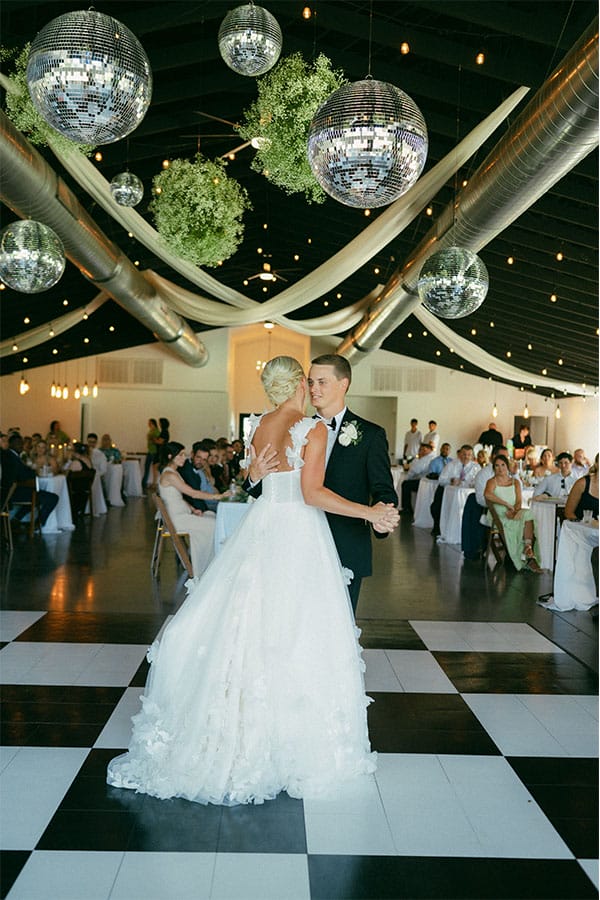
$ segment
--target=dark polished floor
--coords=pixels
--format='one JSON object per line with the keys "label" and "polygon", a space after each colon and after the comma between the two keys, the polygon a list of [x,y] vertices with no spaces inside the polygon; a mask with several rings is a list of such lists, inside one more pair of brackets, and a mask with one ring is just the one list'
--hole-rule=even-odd
{"label": "dark polished floor", "polygon": [[550,590],[551,578],[464,562],[458,547],[440,545],[404,518],[397,534],[376,544],[376,574],[364,582],[358,614],[370,693],[369,724],[373,748],[380,754],[377,774],[333,801],[294,801],[283,795],[262,807],[208,808],[178,800],[160,801],[105,786],[105,763],[127,745],[130,716],[136,713],[147,670],[145,649],[184,598],[184,578],[167,546],[158,580],[153,582],[148,569],[155,527],[149,499],[130,499],[126,507],[80,525],[75,532],[32,539],[19,534],[12,559],[3,558],[0,678],[2,683],[1,842],[2,897],[67,900],[223,897],[227,900],[302,898],[581,898],[598,896],[597,621],[590,613],[552,613],[535,605],[536,596]]}

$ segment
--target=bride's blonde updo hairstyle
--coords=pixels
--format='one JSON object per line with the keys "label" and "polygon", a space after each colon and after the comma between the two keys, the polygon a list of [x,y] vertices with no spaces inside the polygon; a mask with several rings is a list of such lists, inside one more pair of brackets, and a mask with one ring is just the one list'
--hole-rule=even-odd
{"label": "bride's blonde updo hairstyle", "polygon": [[304,376],[303,368],[296,359],[288,356],[278,356],[266,363],[261,375],[262,384],[268,399],[276,407],[292,397]]}

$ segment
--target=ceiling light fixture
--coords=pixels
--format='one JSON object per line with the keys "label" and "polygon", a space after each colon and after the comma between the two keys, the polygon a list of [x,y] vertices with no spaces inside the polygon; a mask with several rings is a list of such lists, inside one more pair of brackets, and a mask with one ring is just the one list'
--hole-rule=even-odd
{"label": "ceiling light fixture", "polygon": [[558,403],[555,413],[555,417],[556,419],[560,419],[561,417],[560,405]]}

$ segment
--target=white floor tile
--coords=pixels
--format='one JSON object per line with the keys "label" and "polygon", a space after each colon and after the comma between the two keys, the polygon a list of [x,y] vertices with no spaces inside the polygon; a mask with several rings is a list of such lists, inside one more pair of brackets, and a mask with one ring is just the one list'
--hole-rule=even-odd
{"label": "white floor tile", "polygon": [[461,623],[421,621],[410,620],[410,624],[417,633],[427,648],[431,650],[468,651],[472,649],[470,645],[457,628],[452,627]]}
{"label": "white floor tile", "polygon": [[456,689],[441,667],[429,651],[388,650],[386,653],[403,690],[407,692],[432,693],[457,693]]}
{"label": "white floor tile", "polygon": [[598,696],[592,695],[574,695],[574,699],[577,701],[578,705],[582,706],[597,722],[599,718],[599,700]]}
{"label": "white floor tile", "polygon": [[561,757],[569,755],[565,749],[532,712],[514,695],[463,694],[463,698],[503,754],[507,756],[556,756]]}
{"label": "white floor tile", "polygon": [[600,889],[600,881],[598,860],[592,860],[588,859],[584,860],[578,860],[579,864],[593,883],[596,888]]}
{"label": "white floor tile", "polygon": [[304,811],[314,814],[330,814],[342,815],[365,812],[375,812],[381,809],[381,800],[376,780],[374,775],[367,775],[354,779],[336,790],[335,796],[326,798],[303,799]]}
{"label": "white floor tile", "polygon": [[45,615],[46,611],[24,611],[2,610],[0,617],[0,641],[7,642],[15,639],[20,634]]}
{"label": "white floor tile", "polygon": [[365,686],[367,691],[395,692],[401,692],[402,688],[386,654],[385,650],[368,649],[363,651],[362,656],[366,665],[365,680]]}
{"label": "white floor tile", "polygon": [[26,747],[20,749],[0,775],[0,792],[2,796],[0,811],[0,838],[2,849],[16,849],[29,850],[33,849],[88,754],[88,748],[40,748]]}
{"label": "white floor tile", "polygon": [[126,689],[95,743],[94,748],[128,748],[132,729],[131,718],[139,712],[141,708],[140,697],[144,689],[140,687]]}
{"label": "white floor tile", "polygon": [[393,839],[384,809],[380,807],[376,813],[343,814],[343,818],[336,814],[305,814],[305,821],[308,853],[316,854],[394,855],[395,851]]}
{"label": "white floor tile", "polygon": [[562,650],[525,623],[418,621],[411,620],[410,623],[430,650],[436,650],[478,652],[529,652],[562,653]]}
{"label": "white floor tile", "polygon": [[215,864],[216,853],[139,852],[126,852],[110,895],[110,900],[133,900],[137,898],[149,900],[209,900]]}
{"label": "white floor tile", "polygon": [[0,746],[0,771],[1,773],[4,769],[11,761],[18,752],[21,747],[13,746]]}
{"label": "white floor tile", "polygon": [[211,896],[212,900],[310,900],[310,892],[307,857],[303,854],[240,854],[218,853],[216,862]]}
{"label": "white floor tile", "polygon": [[123,852],[55,851],[36,851],[30,857],[15,882],[9,894],[10,900],[81,900],[108,900],[112,886],[123,856]]}
{"label": "white floor tile", "polygon": [[33,642],[13,642],[3,649],[0,676],[2,683],[51,685],[64,684],[118,686],[127,685],[135,673],[147,651],[147,645],[116,645],[92,643]]}

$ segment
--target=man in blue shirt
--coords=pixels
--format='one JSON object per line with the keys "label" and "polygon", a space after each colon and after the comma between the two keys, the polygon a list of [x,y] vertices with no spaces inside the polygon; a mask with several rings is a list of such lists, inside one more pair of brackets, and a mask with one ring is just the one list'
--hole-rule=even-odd
{"label": "man in blue shirt", "polygon": [[[184,481],[195,489],[211,493],[217,493],[215,486],[210,477],[210,469],[208,465],[209,452],[215,446],[215,442],[209,439],[193,443],[191,459],[186,461],[179,471]],[[203,500],[186,497],[187,503],[203,511],[207,509],[216,513],[218,501]]]}
{"label": "man in blue shirt", "polygon": [[444,468],[453,459],[450,456],[451,445],[446,442],[441,445],[439,455],[432,459],[427,474],[427,478],[433,480],[437,480]]}

